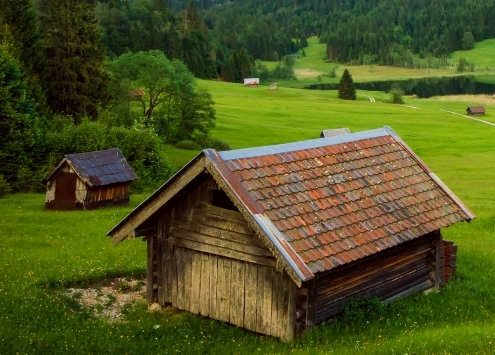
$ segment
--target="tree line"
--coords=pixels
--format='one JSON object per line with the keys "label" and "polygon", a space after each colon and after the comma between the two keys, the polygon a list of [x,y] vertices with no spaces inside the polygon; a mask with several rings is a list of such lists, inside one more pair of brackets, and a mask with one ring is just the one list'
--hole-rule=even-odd
{"label": "tree line", "polygon": [[[301,1],[285,0],[264,1],[260,0],[247,0],[231,2],[210,7],[205,13],[206,20],[214,35],[227,43],[239,42],[256,58],[270,60],[270,52],[278,51],[279,55],[290,51],[290,39],[302,41],[311,36],[319,36],[321,43],[327,43],[327,58],[333,61],[360,64],[383,64],[407,67],[445,65],[448,54],[458,49],[469,49],[474,42],[495,37],[495,3],[490,0],[312,0]],[[439,58],[444,60],[435,61],[430,58]]]}

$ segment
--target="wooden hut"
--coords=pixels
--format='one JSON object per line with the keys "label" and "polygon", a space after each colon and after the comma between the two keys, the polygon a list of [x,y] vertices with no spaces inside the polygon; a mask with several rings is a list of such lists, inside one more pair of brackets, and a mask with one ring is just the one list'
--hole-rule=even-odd
{"label": "wooden hut", "polygon": [[259,78],[244,78],[244,86],[247,87],[256,87],[258,86],[260,82]]}
{"label": "wooden hut", "polygon": [[457,222],[472,220],[475,216],[410,149],[391,128],[381,129],[273,146],[218,152],[207,148],[107,233],[116,245],[127,237],[142,236],[147,243],[147,300],[227,322],[257,332],[289,340],[297,333],[335,316],[346,301],[377,296],[385,302],[433,287],[440,288],[445,278],[441,229]]}
{"label": "wooden hut", "polygon": [[320,138],[325,138],[337,136],[342,135],[349,134],[351,133],[349,128],[340,128],[336,129],[330,129],[322,130],[321,135],[320,133]]}
{"label": "wooden hut", "polygon": [[485,115],[486,112],[484,107],[482,106],[471,106],[467,108],[466,111],[468,115]]}
{"label": "wooden hut", "polygon": [[66,154],[44,180],[47,187],[46,194],[46,208],[52,210],[92,209],[105,206],[122,205],[129,203],[129,195],[130,183],[138,178],[119,149],[114,149],[76,154]]}

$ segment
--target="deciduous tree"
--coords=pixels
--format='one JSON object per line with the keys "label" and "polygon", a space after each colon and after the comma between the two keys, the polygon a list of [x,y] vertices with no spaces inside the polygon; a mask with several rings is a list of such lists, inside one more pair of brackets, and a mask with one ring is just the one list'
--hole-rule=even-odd
{"label": "deciduous tree", "polygon": [[113,79],[111,88],[116,98],[129,101],[129,93],[140,89],[140,95],[134,95],[135,99],[141,106],[144,123],[149,126],[153,125],[161,136],[172,142],[185,139],[193,139],[195,135],[208,133],[209,129],[214,126],[215,113],[211,97],[206,91],[198,89],[193,75],[184,63],[176,59],[170,61],[161,51],[153,50],[148,52],[128,53],[124,54],[114,60],[109,66]]}

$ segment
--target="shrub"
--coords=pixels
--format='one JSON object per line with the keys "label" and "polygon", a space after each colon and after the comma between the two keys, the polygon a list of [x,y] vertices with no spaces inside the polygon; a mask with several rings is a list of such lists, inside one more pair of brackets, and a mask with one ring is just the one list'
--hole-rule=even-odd
{"label": "shrub", "polygon": [[5,180],[1,174],[0,177],[0,198],[1,198],[10,193],[10,186]]}
{"label": "shrub", "polygon": [[202,147],[205,148],[210,148],[220,151],[230,150],[231,148],[228,142],[225,141],[221,139],[213,137],[210,138],[208,146]]}
{"label": "shrub", "polygon": [[230,150],[231,148],[228,142],[225,141],[221,139],[207,135],[203,135],[203,136],[198,137],[196,141],[201,147],[201,148],[206,149],[211,148],[220,151]]}
{"label": "shrub", "polygon": [[186,150],[201,150],[201,146],[198,144],[190,140],[182,140],[175,144],[175,147]]}
{"label": "shrub", "polygon": [[403,95],[404,93],[401,89],[397,88],[393,88],[389,93],[390,97],[392,103],[397,104],[402,104],[404,103],[403,99]]}
{"label": "shrub", "polygon": [[346,303],[341,307],[341,314],[340,318],[344,323],[351,324],[357,324],[376,318],[385,314],[387,310],[387,306],[383,303],[376,297],[365,299],[360,300],[352,299]]}
{"label": "shrub", "polygon": [[131,128],[115,127],[110,128],[102,122],[95,122],[84,119],[80,125],[63,125],[59,131],[54,131],[47,134],[47,143],[56,161],[66,154],[87,152],[113,148],[119,148],[139,178],[131,184],[133,191],[141,191],[145,189],[153,189],[165,181],[171,175],[171,170],[167,163],[160,157],[159,152],[160,140],[152,128],[147,128],[137,122]]}

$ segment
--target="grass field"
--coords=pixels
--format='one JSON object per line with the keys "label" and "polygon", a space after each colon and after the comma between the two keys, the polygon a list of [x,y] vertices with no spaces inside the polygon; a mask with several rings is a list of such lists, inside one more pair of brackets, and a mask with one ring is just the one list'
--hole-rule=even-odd
{"label": "grass field", "polygon": [[[320,82],[323,83],[337,83],[345,67],[349,70],[355,82],[379,81],[388,80],[399,80],[413,78],[436,77],[464,75],[468,74],[476,75],[479,81],[491,83],[495,82],[495,40],[487,40],[475,44],[475,48],[470,51],[461,51],[455,52],[452,56],[451,62],[456,63],[461,55],[474,63],[480,67],[489,67],[489,71],[483,68],[471,73],[458,73],[454,67],[434,69],[411,69],[387,66],[381,66],[377,65],[369,66],[346,66],[333,63],[326,63],[324,60],[326,56],[326,44],[319,43],[318,37],[308,39],[308,47],[304,49],[306,56],[302,56],[302,49],[297,53],[301,56],[296,60],[295,71],[298,81],[284,81],[278,82],[279,86],[290,87],[302,87]],[[327,76],[336,67],[336,77],[334,78]],[[269,68],[273,68],[276,63],[272,62],[266,62]]]}
{"label": "grass field", "polygon": [[[125,311],[125,322],[109,323],[80,308],[77,301],[63,296],[64,287],[76,284],[97,285],[107,278],[117,275],[143,276],[145,271],[145,244],[138,240],[127,240],[116,247],[103,235],[146,196],[132,194],[130,206],[82,212],[49,212],[44,210],[44,194],[16,194],[0,200],[0,354],[92,354],[107,353],[130,354],[356,354],[495,354],[495,250],[493,242],[495,234],[494,183],[495,169],[493,127],[439,111],[445,109],[463,113],[466,102],[413,99],[406,100],[406,104],[420,109],[382,103],[387,94],[366,92],[378,100],[373,104],[359,91],[357,102],[339,101],[334,91],[314,91],[285,88],[270,91],[267,87],[245,88],[240,84],[201,81],[200,85],[207,87],[216,103],[217,125],[212,134],[227,141],[235,148],[267,145],[316,138],[323,128],[349,127],[353,132],[390,125],[478,217],[470,224],[463,223],[444,230],[444,237],[459,244],[457,279],[439,293],[422,294],[397,302],[382,316],[351,323],[340,320],[326,326],[318,327],[293,342],[287,344],[219,322],[172,310],[155,313],[148,312],[144,301]],[[196,152],[166,147],[163,152],[177,165],[187,162]]]}
{"label": "grass field", "polygon": [[451,56],[452,62],[457,63],[460,57],[464,58],[469,62],[474,63],[478,67],[487,67],[495,70],[495,39],[488,39],[481,42],[475,43],[474,48],[470,50],[461,50],[454,52]]}

